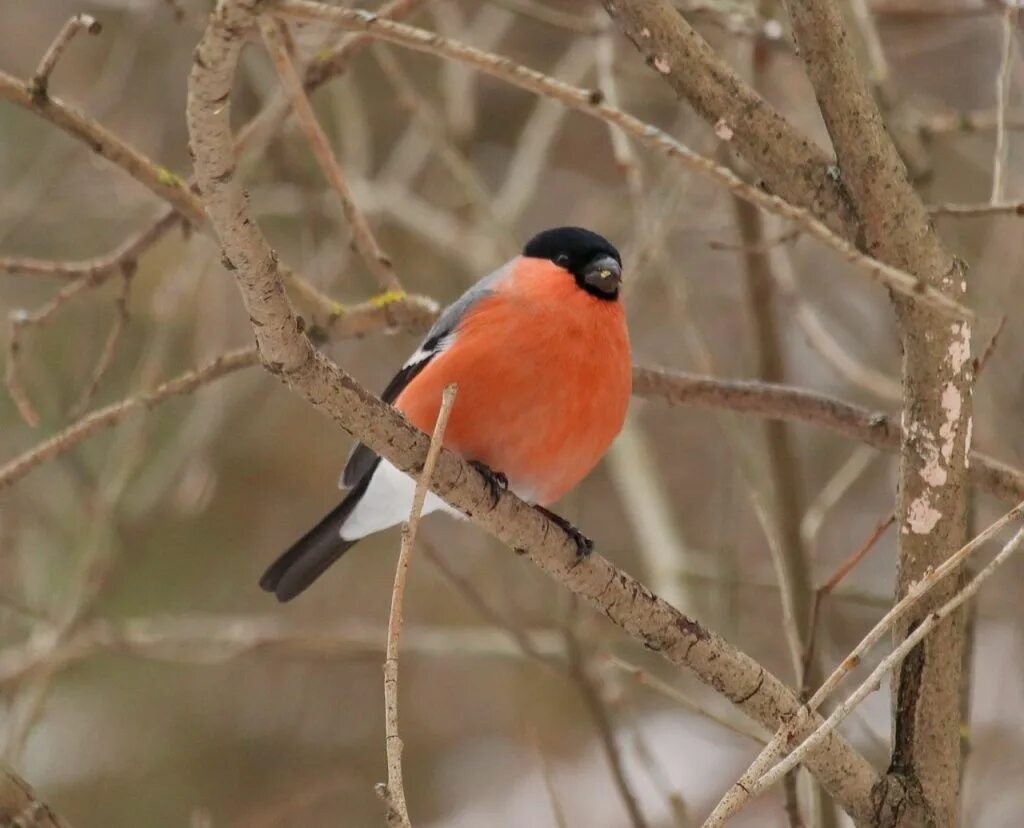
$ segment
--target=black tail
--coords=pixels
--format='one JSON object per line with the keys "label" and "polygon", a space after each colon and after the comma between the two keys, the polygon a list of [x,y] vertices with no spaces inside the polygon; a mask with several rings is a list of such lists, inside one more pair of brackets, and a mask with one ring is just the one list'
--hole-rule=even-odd
{"label": "black tail", "polygon": [[280,602],[289,601],[305,590],[339,558],[358,541],[343,539],[340,535],[341,528],[367,489],[372,474],[366,474],[361,482],[346,495],[342,502],[273,563],[262,576],[259,583],[263,590],[274,593]]}

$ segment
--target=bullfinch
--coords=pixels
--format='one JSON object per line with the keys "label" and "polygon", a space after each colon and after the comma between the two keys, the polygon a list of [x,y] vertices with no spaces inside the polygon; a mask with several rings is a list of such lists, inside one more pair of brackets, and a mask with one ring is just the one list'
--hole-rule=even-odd
{"label": "bullfinch", "polygon": [[[506,487],[554,521],[570,535],[583,555],[593,544],[567,521],[544,508],[566,494],[593,469],[623,425],[631,393],[631,350],[620,289],[622,274],[621,256],[609,240],[579,227],[561,227],[539,233],[526,244],[522,253],[477,283],[442,313],[424,340],[380,395],[425,433],[433,430],[445,386],[457,382],[458,391],[443,440],[444,445],[472,463],[486,478],[494,494]],[[352,450],[339,482],[349,489],[342,502],[273,563],[260,580],[261,587],[285,602],[301,593],[358,540],[408,519],[416,482],[361,443]],[[442,510],[458,514],[433,493],[428,493],[422,513]]]}

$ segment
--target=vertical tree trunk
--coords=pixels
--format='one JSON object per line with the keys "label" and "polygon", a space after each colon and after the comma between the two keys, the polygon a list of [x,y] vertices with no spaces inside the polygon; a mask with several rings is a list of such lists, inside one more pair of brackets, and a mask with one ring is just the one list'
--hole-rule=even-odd
{"label": "vertical tree trunk", "polygon": [[[965,267],[944,248],[887,132],[848,42],[840,14],[833,0],[787,0],[794,31],[837,155],[839,179],[859,220],[859,246],[874,256],[916,274],[924,282],[960,300],[966,294]],[[899,560],[896,593],[902,597],[916,580],[962,545],[966,536],[967,472],[973,378],[969,323],[943,317],[904,298],[894,297],[903,348],[904,428],[899,477]],[[882,824],[905,825],[903,804],[919,800],[925,805],[924,822],[947,828],[958,823],[960,761],[959,713],[964,625],[959,613],[934,632],[906,659],[894,684],[893,754],[889,771],[879,797]],[[955,578],[941,584],[896,631],[900,639],[935,606],[949,599],[958,586]]]}

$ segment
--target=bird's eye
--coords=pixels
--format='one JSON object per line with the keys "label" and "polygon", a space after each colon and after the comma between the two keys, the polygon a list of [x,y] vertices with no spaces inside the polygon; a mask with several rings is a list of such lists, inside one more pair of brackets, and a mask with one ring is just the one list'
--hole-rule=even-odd
{"label": "bird's eye", "polygon": [[563,253],[558,255],[555,259],[555,263],[561,266],[565,266],[569,264],[569,256]]}

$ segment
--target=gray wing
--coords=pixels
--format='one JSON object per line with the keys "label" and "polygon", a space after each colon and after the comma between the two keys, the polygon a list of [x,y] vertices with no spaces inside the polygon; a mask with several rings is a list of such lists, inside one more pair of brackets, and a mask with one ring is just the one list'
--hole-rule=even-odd
{"label": "gray wing", "polygon": [[[445,309],[428,332],[423,342],[393,378],[381,394],[381,400],[391,404],[409,384],[429,363],[436,356],[451,347],[458,335],[458,327],[474,305],[482,299],[494,293],[494,286],[508,276],[514,263],[513,259],[476,283],[459,298]],[[375,469],[379,460],[378,455],[360,442],[351,451],[338,484],[342,487],[351,487],[360,483],[364,477]]]}

